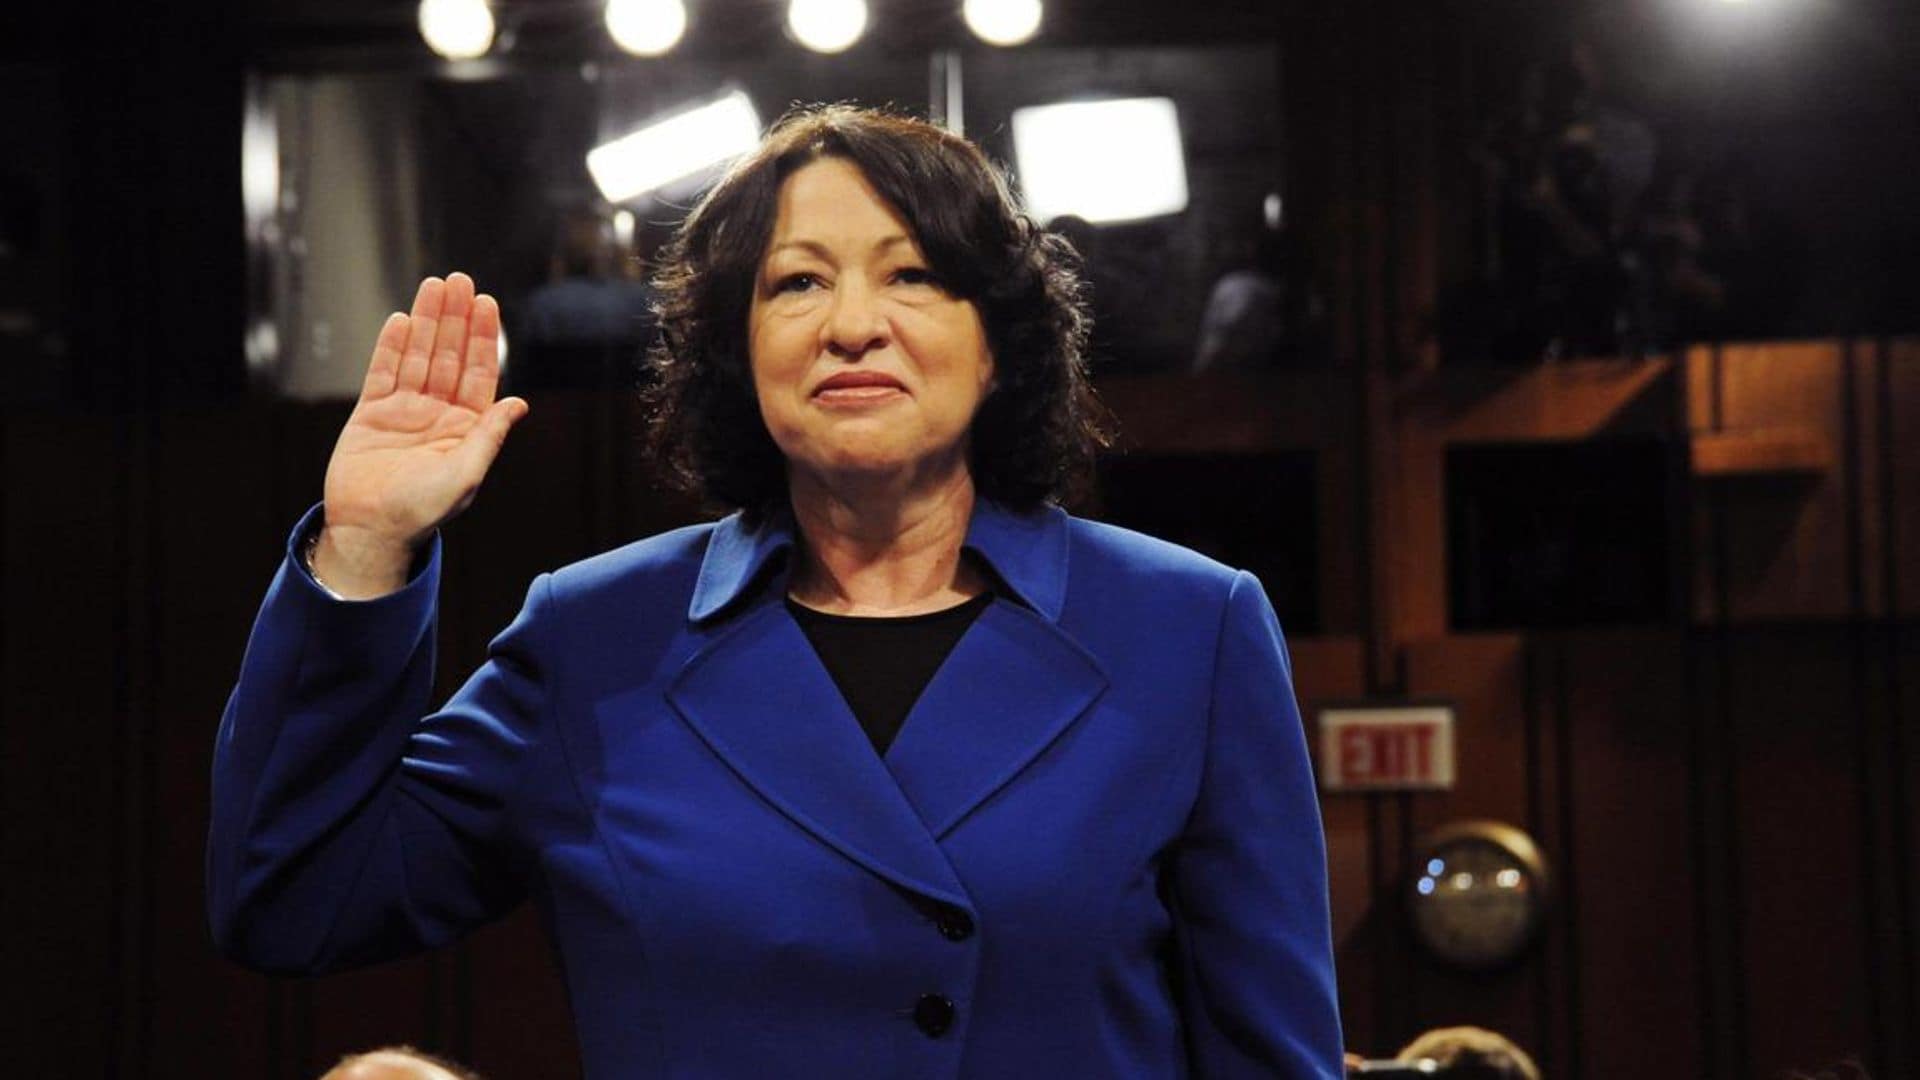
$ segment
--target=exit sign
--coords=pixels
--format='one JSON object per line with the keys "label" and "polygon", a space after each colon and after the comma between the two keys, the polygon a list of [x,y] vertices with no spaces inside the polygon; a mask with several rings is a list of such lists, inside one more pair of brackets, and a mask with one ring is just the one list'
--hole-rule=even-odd
{"label": "exit sign", "polygon": [[1454,784],[1454,709],[1449,705],[1329,707],[1319,712],[1321,785],[1327,791],[1450,789]]}

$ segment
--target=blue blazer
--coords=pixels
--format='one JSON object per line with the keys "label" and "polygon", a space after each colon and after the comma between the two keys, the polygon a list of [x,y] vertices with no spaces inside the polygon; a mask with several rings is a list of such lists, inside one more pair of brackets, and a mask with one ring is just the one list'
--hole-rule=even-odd
{"label": "blue blazer", "polygon": [[1258,582],[1182,548],[1052,510],[1021,515],[981,502],[966,547],[998,576],[998,593],[936,673],[884,757],[877,755],[782,601],[792,524],[776,518],[752,530],[738,517],[663,534],[536,578],[523,609],[464,687],[429,716],[439,547],[403,591],[368,603],[331,600],[288,554],[265,599],[217,739],[208,866],[210,922],[224,952],[262,970],[309,973],[366,963],[445,943],[531,898],[556,942],[589,1077],[1340,1077],[1341,1060],[1321,822],[1280,628]]}

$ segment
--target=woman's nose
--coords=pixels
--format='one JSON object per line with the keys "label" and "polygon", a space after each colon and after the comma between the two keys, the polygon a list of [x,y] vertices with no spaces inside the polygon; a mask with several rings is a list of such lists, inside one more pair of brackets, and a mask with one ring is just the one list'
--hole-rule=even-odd
{"label": "woman's nose", "polygon": [[859,283],[842,283],[833,290],[831,304],[823,330],[824,345],[831,353],[855,359],[866,352],[883,346],[888,342],[890,330],[871,290]]}

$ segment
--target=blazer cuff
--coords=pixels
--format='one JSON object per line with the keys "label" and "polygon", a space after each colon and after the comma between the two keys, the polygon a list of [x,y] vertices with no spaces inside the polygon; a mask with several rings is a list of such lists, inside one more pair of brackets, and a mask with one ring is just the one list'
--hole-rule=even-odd
{"label": "blazer cuff", "polygon": [[307,565],[304,553],[306,543],[324,527],[324,502],[317,503],[304,513],[289,535],[284,556],[286,567],[285,576],[300,583],[299,587],[312,598],[335,604],[376,605],[392,602],[406,603],[400,599],[430,586],[438,580],[441,558],[441,536],[437,528],[425,546],[417,553],[409,570],[407,583],[394,593],[367,600],[357,600],[341,597],[317,579]]}

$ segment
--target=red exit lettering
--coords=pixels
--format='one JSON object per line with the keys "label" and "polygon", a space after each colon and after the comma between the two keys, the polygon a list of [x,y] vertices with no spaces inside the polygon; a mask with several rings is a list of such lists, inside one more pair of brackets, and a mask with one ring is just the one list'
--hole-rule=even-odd
{"label": "red exit lettering", "polygon": [[1351,784],[1417,782],[1435,780],[1433,753],[1434,728],[1424,725],[1400,725],[1371,727],[1356,725],[1343,728],[1338,735],[1339,772],[1344,781]]}

